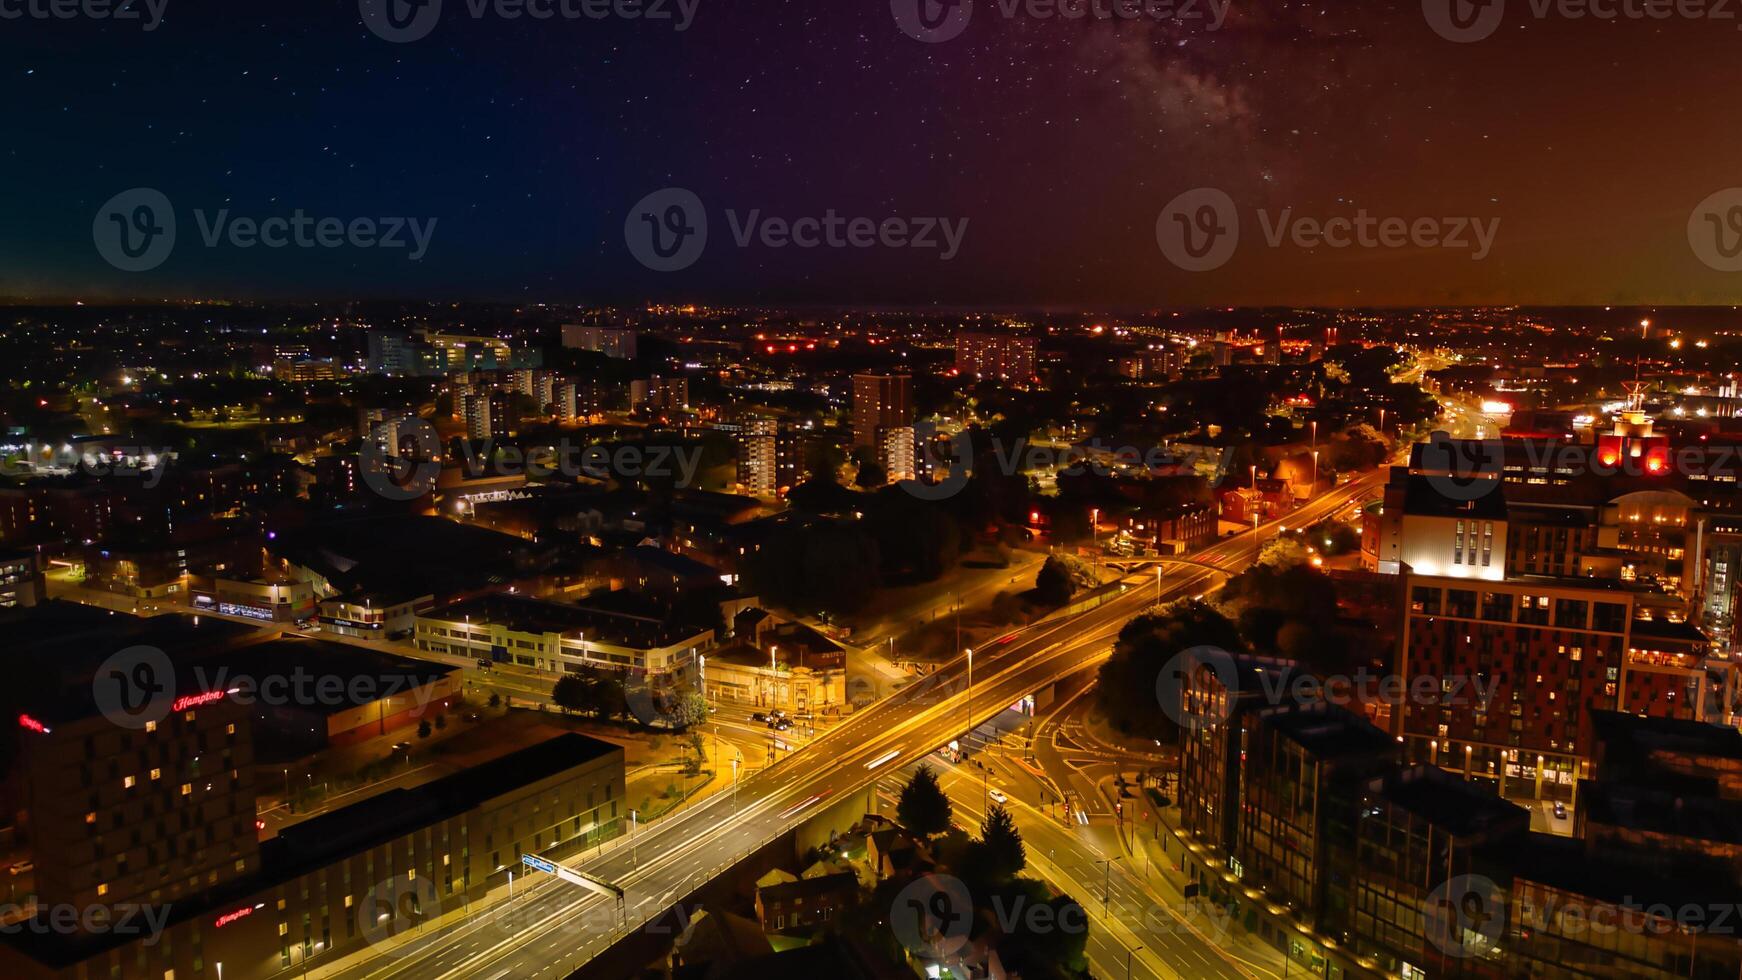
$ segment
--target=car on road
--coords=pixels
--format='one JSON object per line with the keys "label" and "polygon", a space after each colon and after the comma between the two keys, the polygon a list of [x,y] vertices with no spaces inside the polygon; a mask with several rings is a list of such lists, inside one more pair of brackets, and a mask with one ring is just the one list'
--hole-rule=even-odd
{"label": "car on road", "polygon": [[397,742],[392,747],[392,751],[396,753],[404,751],[407,752],[411,749],[411,743],[407,742]]}
{"label": "car on road", "polygon": [[762,723],[766,723],[770,720],[767,713],[758,711],[751,714],[751,721]]}
{"label": "car on road", "polygon": [[481,669],[489,670],[493,668],[493,661],[488,658],[477,658],[477,666]]}
{"label": "car on road", "polygon": [[10,874],[14,876],[25,874],[34,871],[35,867],[33,861],[29,860],[24,860],[11,865],[8,869]]}
{"label": "car on road", "polygon": [[1553,810],[1554,816],[1558,819],[1565,819],[1567,816],[1567,810],[1565,804],[1560,801],[1555,801],[1553,805]]}
{"label": "car on road", "polygon": [[793,723],[790,719],[782,718],[774,718],[769,721],[769,727],[777,731],[785,731],[793,728]]}
{"label": "car on road", "polygon": [[1002,791],[995,789],[989,789],[987,795],[993,802],[1002,805],[1008,803],[1008,797]]}

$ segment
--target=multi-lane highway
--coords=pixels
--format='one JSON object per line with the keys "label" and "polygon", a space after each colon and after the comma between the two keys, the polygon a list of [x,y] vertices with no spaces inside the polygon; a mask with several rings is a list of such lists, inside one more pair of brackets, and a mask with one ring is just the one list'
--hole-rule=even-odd
{"label": "multi-lane highway", "polygon": [[[1036,690],[1100,662],[1124,622],[1157,600],[1200,593],[1224,574],[1244,568],[1256,552],[1251,534],[1224,540],[1192,556],[1191,563],[1165,563],[1157,581],[1152,577],[1074,616],[1034,625],[948,664],[933,675],[865,709],[819,737],[811,746],[744,780],[735,793],[723,793],[638,831],[634,839],[585,856],[549,855],[625,888],[624,906],[556,879],[519,877],[512,899],[496,887],[485,901],[471,903],[467,916],[399,942],[379,944],[372,952],[323,973],[348,980],[562,977],[598,954],[629,929],[656,915],[770,840],[790,830],[818,808],[865,789],[889,767],[916,760]],[[1378,486],[1379,473],[1325,493],[1280,523],[1298,525],[1322,519]],[[1168,968],[1190,977],[1204,959],[1209,941],[1186,930],[1173,943],[1149,955],[1157,965],[1188,957]],[[1266,538],[1280,532],[1275,522],[1259,530]]]}

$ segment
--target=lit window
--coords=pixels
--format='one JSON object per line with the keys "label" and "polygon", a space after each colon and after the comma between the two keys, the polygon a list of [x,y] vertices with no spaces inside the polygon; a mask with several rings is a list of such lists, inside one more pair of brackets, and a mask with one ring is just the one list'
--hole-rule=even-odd
{"label": "lit window", "polygon": [[181,785],[181,796],[191,795],[192,789],[191,784],[185,783]]}
{"label": "lit window", "polygon": [[150,772],[150,779],[154,781],[158,780],[161,775],[161,770],[157,768],[153,768]]}
{"label": "lit window", "polygon": [[124,782],[124,788],[132,788],[135,784],[136,780],[135,777],[130,775],[131,776],[124,777],[123,784]]}
{"label": "lit window", "polygon": [[100,897],[105,896],[108,892],[108,885],[105,883],[100,883],[97,887],[96,894]]}

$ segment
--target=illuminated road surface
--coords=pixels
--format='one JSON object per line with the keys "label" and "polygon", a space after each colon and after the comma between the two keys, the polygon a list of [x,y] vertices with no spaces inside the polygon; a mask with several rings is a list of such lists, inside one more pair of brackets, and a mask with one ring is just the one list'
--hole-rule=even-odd
{"label": "illuminated road surface", "polygon": [[[754,850],[803,821],[812,810],[867,788],[884,771],[867,765],[896,751],[900,763],[916,760],[969,729],[970,699],[975,723],[984,722],[1025,695],[1104,659],[1124,622],[1156,601],[1153,572],[1145,584],[1068,619],[1029,627],[975,653],[973,691],[966,691],[964,662],[954,660],[929,677],[869,707],[817,738],[814,745],[743,781],[735,794],[723,792],[640,830],[633,843],[619,843],[577,861],[560,848],[548,854],[626,889],[626,914],[632,928],[668,908]],[[562,977],[610,946],[624,931],[613,925],[615,902],[538,874],[529,882],[516,870],[515,897],[505,900],[506,877],[495,879],[488,901],[473,903],[465,920],[418,936],[327,974],[347,980]],[[1166,599],[1201,593],[1225,572],[1236,572],[1250,563],[1255,550],[1249,534],[1218,543],[1190,557],[1193,564],[1167,564],[1161,591]],[[1149,956],[1186,977],[1220,960],[1194,936],[1182,931]],[[1383,473],[1372,473],[1295,510],[1283,522],[1297,527],[1321,518],[1380,486]],[[1261,529],[1266,540],[1279,532],[1277,523]],[[322,966],[318,952],[308,966]]]}

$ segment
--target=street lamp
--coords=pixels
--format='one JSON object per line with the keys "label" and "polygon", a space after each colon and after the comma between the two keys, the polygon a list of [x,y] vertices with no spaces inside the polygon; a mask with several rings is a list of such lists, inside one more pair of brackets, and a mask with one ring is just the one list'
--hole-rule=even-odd
{"label": "street lamp", "polygon": [[778,670],[777,657],[778,645],[771,645],[770,652],[770,671],[768,704],[771,710],[775,707],[776,683]]}
{"label": "street lamp", "polygon": [[1095,862],[1104,864],[1103,914],[1106,915],[1110,902],[1110,874],[1111,862],[1121,859],[1116,856]]}
{"label": "street lamp", "polygon": [[973,651],[970,647],[965,650],[967,660],[967,681],[966,702],[968,719],[967,720],[968,729],[964,734],[964,741],[966,741],[966,735],[973,730],[972,694],[973,678],[972,680]]}

